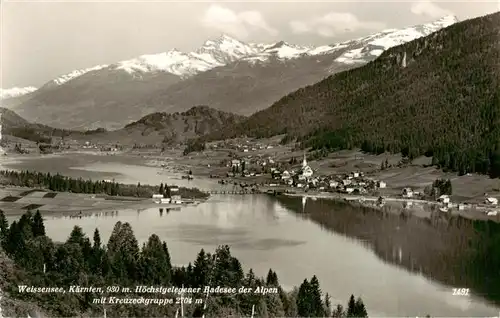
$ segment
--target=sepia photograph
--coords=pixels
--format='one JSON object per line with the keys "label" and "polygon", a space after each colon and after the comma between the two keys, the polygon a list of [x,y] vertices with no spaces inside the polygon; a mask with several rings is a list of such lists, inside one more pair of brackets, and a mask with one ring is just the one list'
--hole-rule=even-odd
{"label": "sepia photograph", "polygon": [[0,0],[0,318],[99,317],[245,318],[298,317],[500,317],[500,83],[500,0],[352,0],[313,1],[25,0]]}

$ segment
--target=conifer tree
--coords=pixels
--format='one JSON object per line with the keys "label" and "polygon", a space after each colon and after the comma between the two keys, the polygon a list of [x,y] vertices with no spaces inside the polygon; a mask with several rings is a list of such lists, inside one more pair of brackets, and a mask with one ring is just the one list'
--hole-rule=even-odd
{"label": "conifer tree", "polygon": [[351,295],[348,302],[348,306],[347,313],[346,312],[347,317],[356,317],[356,304],[354,295],[351,294]]}
{"label": "conifer tree", "polygon": [[332,317],[341,318],[345,316],[345,313],[342,305],[340,304],[338,304],[332,314]]}
{"label": "conifer tree", "polygon": [[194,263],[193,274],[193,282],[194,286],[203,286],[208,285],[209,269],[210,271],[209,264],[209,260],[208,260],[204,250],[202,249],[198,254],[196,259]]}
{"label": "conifer tree", "polygon": [[314,310],[311,297],[311,289],[309,281],[306,278],[300,286],[299,289],[297,296],[297,307],[298,315],[302,317],[307,317],[313,314]]}
{"label": "conifer tree", "polygon": [[317,317],[323,317],[324,315],[324,305],[322,301],[321,291],[320,289],[319,282],[316,276],[315,275],[311,278],[310,285],[310,291],[311,295],[310,295],[312,307],[312,314]]}
{"label": "conifer tree", "polygon": [[85,235],[83,232],[82,228],[78,226],[74,226],[74,227],[67,241],[67,243],[72,243],[80,245],[78,246],[83,246]]}
{"label": "conifer tree", "polygon": [[0,245],[1,247],[4,243],[5,245],[5,241],[8,235],[8,222],[3,211],[3,210],[0,209]]}
{"label": "conifer tree", "polygon": [[38,209],[33,217],[33,233],[34,237],[43,236],[45,236],[45,229],[43,219],[39,210]]}
{"label": "conifer tree", "polygon": [[100,233],[98,229],[96,228],[94,232],[93,239],[93,248],[96,249],[96,250],[101,248],[101,242]]}
{"label": "conifer tree", "polygon": [[355,317],[362,318],[368,317],[366,309],[362,300],[359,296],[355,304]]}

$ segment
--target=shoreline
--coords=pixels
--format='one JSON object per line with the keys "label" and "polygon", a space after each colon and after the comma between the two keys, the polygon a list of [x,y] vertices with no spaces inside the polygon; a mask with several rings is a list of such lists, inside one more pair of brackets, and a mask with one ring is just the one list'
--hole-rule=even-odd
{"label": "shoreline", "polygon": [[[361,206],[376,209],[384,209],[394,213],[405,211],[419,217],[427,217],[431,215],[432,211],[432,207],[438,207],[442,205],[439,202],[419,199],[409,199],[389,197],[384,197],[384,199],[387,203],[381,206],[374,204],[379,198],[375,196],[349,195],[337,193],[320,193],[316,194],[298,193],[286,193],[286,192],[281,195],[292,197],[302,197],[314,199],[321,199],[332,200],[346,202],[353,205],[357,204]],[[459,215],[468,219],[485,221],[489,220],[500,223],[500,216],[487,216],[484,212],[485,208],[481,208],[460,210],[453,208],[445,212],[437,210],[441,215]],[[395,206],[395,203],[406,203],[409,202],[416,204],[405,208],[402,206]]]}

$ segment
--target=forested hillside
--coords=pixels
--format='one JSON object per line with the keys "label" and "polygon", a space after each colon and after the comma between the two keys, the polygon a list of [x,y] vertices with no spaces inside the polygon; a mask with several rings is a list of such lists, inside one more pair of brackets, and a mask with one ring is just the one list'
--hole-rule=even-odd
{"label": "forested hillside", "polygon": [[2,128],[2,134],[9,135],[37,142],[45,142],[50,143],[52,136],[58,136],[69,135],[70,131],[54,128],[44,125],[29,122],[12,111],[6,108],[0,107],[1,122]]}
{"label": "forested hillside", "polygon": [[[9,225],[3,212],[0,209],[0,270],[0,286],[5,296],[15,301],[3,302],[0,312],[9,317],[38,317],[31,310],[36,304],[53,317],[173,317],[179,314],[179,301],[183,301],[183,310],[180,314],[184,317],[241,317],[253,315],[260,317],[367,317],[367,312],[362,300],[351,295],[346,310],[339,304],[335,309],[328,294],[323,295],[316,275],[309,280],[305,279],[298,289],[287,291],[281,288],[277,273],[270,269],[266,279],[259,277],[250,269],[245,273],[239,260],[231,255],[229,246],[219,246],[213,254],[201,250],[194,261],[186,266],[176,267],[172,263],[167,243],[153,233],[141,247],[129,223],[117,222],[106,244],[101,238],[100,231],[96,229],[92,239],[86,236],[81,227],[75,226],[65,242],[54,242],[46,234],[43,218],[40,212],[33,213],[29,211]],[[248,292],[205,292],[205,286],[236,289],[247,288]],[[20,292],[19,285],[33,289],[46,288],[40,292]],[[85,288],[92,286],[95,290],[76,292],[69,286]],[[138,290],[137,286],[147,287],[150,291]],[[166,299],[176,300],[166,304]],[[262,288],[266,288],[267,293],[261,292]],[[109,300],[101,304],[102,298]],[[3,249],[10,259],[6,259]]]}
{"label": "forested hillside", "polygon": [[493,176],[500,176],[500,93],[499,88],[500,64],[500,12],[461,22],[427,36],[388,50],[376,60],[362,67],[334,75],[314,85],[303,88],[284,97],[269,108],[257,113],[241,124],[230,127],[206,137],[207,140],[222,139],[244,135],[258,137],[264,137],[286,133],[292,141],[296,136],[303,146],[310,146],[315,149],[324,148],[329,150],[359,147],[366,151],[380,153],[385,151],[400,152],[412,158],[423,154],[434,156],[434,162],[444,167],[465,172],[489,173]]}

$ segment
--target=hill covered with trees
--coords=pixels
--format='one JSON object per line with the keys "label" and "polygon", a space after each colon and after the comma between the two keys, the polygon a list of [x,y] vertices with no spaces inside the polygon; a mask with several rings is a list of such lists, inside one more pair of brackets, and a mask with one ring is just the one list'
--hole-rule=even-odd
{"label": "hill covered with trees", "polygon": [[226,126],[230,126],[243,121],[246,117],[214,109],[207,106],[195,106],[184,112],[176,112],[172,113],[158,112],[149,114],[136,121],[132,122],[121,129],[110,131],[95,132],[91,134],[87,134],[90,140],[97,142],[109,141],[110,142],[118,142],[122,144],[141,146],[142,145],[167,145],[185,142],[189,139],[198,137],[221,129]]}
{"label": "hill covered with trees", "polygon": [[66,130],[53,128],[48,126],[29,122],[11,110],[1,107],[0,110],[1,119],[0,123],[2,126],[2,134],[9,135],[28,140],[35,142],[46,143],[51,143],[51,137],[56,136],[60,137],[63,136],[68,135],[72,132]]}
{"label": "hill covered with trees", "polygon": [[[202,303],[184,301],[184,317],[210,317],[249,316],[253,314],[257,317],[368,317],[362,300],[351,295],[346,311],[340,304],[332,311],[329,296],[322,293],[316,276],[304,281],[299,288],[287,292],[280,286],[277,274],[270,268],[266,279],[257,277],[251,269],[245,273],[240,262],[231,255],[229,246],[220,246],[213,254],[200,250],[195,261],[186,266],[176,267],[172,265],[167,243],[154,234],[140,247],[129,223],[116,222],[107,244],[103,243],[99,231],[95,230],[92,240],[85,235],[80,227],[75,226],[64,243],[53,242],[46,234],[43,219],[40,212],[28,212],[9,226],[4,215],[0,209],[0,270],[0,286],[7,297],[38,305],[51,316],[102,316],[105,308],[108,317],[144,317],[161,316],[174,317],[180,306],[177,302],[159,305],[153,301],[146,306],[145,299],[160,301],[168,298],[177,299],[181,296],[173,288],[184,288],[183,296],[187,299],[203,299]],[[22,305],[2,308],[2,314],[9,316],[26,316],[32,310]],[[93,300],[110,297],[144,300],[141,304],[125,303],[104,304]],[[246,288],[251,290],[245,293],[235,293],[203,292],[205,286],[240,289]],[[57,289],[62,288],[69,292],[19,292],[19,285]],[[172,287],[170,291],[146,292],[136,290],[136,286]],[[70,285],[85,287],[101,287],[102,291],[71,292]],[[5,259],[2,248],[15,263]],[[123,294],[122,288],[130,288],[130,292]],[[266,287],[269,293],[259,292]],[[195,290],[201,286],[201,293]]]}
{"label": "hill covered with trees", "polygon": [[287,133],[287,140],[299,140],[303,147],[331,150],[359,147],[368,152],[381,153],[385,151],[400,153],[411,158],[421,155],[433,156],[435,164],[458,171],[488,173],[495,177],[500,176],[500,66],[500,12],[461,22],[427,36],[387,50],[376,60],[362,67],[331,76],[316,84],[302,88],[282,98],[270,107],[251,116],[244,122],[206,136],[204,140],[228,139],[240,136],[265,137]]}

